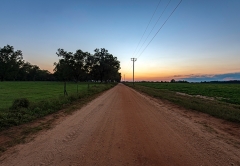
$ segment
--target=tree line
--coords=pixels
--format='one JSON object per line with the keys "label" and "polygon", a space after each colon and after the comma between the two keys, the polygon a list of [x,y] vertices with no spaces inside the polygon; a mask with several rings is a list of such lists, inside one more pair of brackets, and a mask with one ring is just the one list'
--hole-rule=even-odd
{"label": "tree line", "polygon": [[56,81],[54,80],[63,81],[88,81],[111,82],[120,82],[121,78],[121,73],[119,73],[120,67],[120,62],[111,54],[107,50],[103,48],[94,50],[94,54],[90,54],[79,49],[75,53],[71,52],[68,52],[63,49],[58,49],[56,53],[59,58],[59,61],[54,63],[54,73],[50,73],[49,71],[45,70],[41,70],[37,65],[33,65],[23,60],[23,55],[21,50],[14,51],[14,47],[9,45],[0,48],[0,80],[3,81]]}
{"label": "tree line", "polygon": [[21,50],[14,51],[14,47],[9,45],[0,48],[0,80],[3,81],[41,81],[52,80],[53,78],[52,74],[48,71],[46,70],[42,70],[36,65],[32,65],[31,63],[23,61],[23,55]]}

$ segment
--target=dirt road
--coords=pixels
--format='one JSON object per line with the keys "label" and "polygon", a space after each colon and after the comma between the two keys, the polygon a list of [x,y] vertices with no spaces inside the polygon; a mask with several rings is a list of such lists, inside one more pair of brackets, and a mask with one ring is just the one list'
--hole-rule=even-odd
{"label": "dirt road", "polygon": [[47,131],[42,132],[31,142],[17,146],[6,152],[0,158],[0,165],[8,166],[9,165],[25,166],[32,165],[55,165],[59,166],[76,165],[170,165],[240,165],[240,152],[239,148],[240,142],[239,136],[227,133],[216,125],[224,121],[216,120],[216,124],[212,119],[212,117],[189,111],[183,109],[163,101],[151,99],[119,83],[117,86],[102,95],[72,115],[68,116],[53,128]]}

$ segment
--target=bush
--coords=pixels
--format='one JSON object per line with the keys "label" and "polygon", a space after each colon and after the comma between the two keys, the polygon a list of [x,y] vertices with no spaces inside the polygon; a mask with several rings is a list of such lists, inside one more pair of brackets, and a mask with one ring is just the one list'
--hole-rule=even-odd
{"label": "bush", "polygon": [[19,98],[21,99],[16,99],[14,100],[12,105],[11,108],[12,109],[16,109],[14,110],[21,108],[28,108],[30,104],[29,100],[25,98]]}

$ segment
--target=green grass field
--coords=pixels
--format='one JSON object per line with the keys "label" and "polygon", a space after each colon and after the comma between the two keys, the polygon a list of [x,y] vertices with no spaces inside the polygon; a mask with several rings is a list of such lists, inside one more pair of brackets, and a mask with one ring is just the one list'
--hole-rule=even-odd
{"label": "green grass field", "polygon": [[[44,100],[56,98],[60,96],[63,96],[64,84],[63,82],[0,82],[0,109],[5,109],[10,107],[15,99],[20,98],[26,98],[31,102],[38,102],[42,100]],[[88,84],[86,83],[75,83],[69,82],[71,83],[67,83],[66,87],[68,95],[70,95],[78,92],[81,93],[86,92],[88,89]],[[91,87],[95,84],[90,84]]]}
{"label": "green grass field", "polygon": [[179,92],[191,95],[199,95],[216,98],[214,99],[234,104],[239,104],[240,106],[240,84],[220,84],[202,83],[136,83],[134,84],[139,85],[153,88],[167,90],[177,92]]}
{"label": "green grass field", "polygon": [[[139,91],[147,94],[153,97],[158,98],[169,101],[185,108],[196,111],[203,112],[216,117],[230,121],[236,122],[240,123],[240,84],[215,84],[205,83],[207,84],[199,83],[135,83],[135,86],[132,86],[132,83],[127,83],[125,84]],[[202,98],[196,95],[207,96]],[[177,93],[176,92],[184,93],[184,95]],[[212,97],[211,98],[205,98],[207,97]]]}
{"label": "green grass field", "polygon": [[[12,126],[18,125],[32,121],[36,119],[58,111],[65,108],[70,108],[67,112],[71,112],[71,106],[73,102],[78,103],[84,103],[88,102],[92,99],[98,94],[106,90],[111,88],[117,84],[115,83],[102,84],[100,83],[79,83],[67,82],[66,88],[68,95],[64,96],[64,82],[0,82],[0,131]],[[14,100],[15,102],[13,106]]]}

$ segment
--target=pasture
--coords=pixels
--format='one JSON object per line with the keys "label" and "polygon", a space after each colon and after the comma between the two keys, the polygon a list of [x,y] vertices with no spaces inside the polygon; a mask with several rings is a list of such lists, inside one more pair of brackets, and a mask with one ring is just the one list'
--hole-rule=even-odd
{"label": "pasture", "polygon": [[135,83],[135,84],[152,88],[166,90],[183,93],[186,94],[195,96],[198,95],[214,98],[216,100],[218,100],[234,104],[239,104],[240,106],[240,84],[223,83],[219,84],[213,83],[149,83],[145,82],[147,83]]}
{"label": "pasture", "polygon": [[222,84],[202,83],[167,83],[141,82],[137,82],[134,87],[131,82],[125,84],[139,91],[147,94],[154,97],[169,101],[185,108],[196,111],[203,112],[216,117],[230,121],[240,122],[240,84],[233,84],[227,83]]}
{"label": "pasture", "polygon": [[[5,109],[10,107],[15,99],[22,98],[26,98],[31,102],[38,102],[44,100],[48,100],[52,99],[57,98],[60,96],[63,96],[64,88],[64,83],[62,82],[0,82],[0,109]],[[88,88],[88,84],[86,83],[77,83],[69,82],[66,84],[66,88],[68,95],[74,94],[79,93],[83,93],[87,92]],[[90,84],[91,87],[95,84]]]}
{"label": "pasture", "polygon": [[[58,111],[64,108],[69,108],[64,111],[67,113],[72,111],[76,109],[73,102],[78,103],[77,109],[85,103],[88,102],[94,98],[98,94],[116,85],[115,83],[110,84],[92,83],[79,83],[67,82],[66,88],[68,95],[64,96],[64,82],[0,82],[0,131],[12,126],[18,125],[32,121],[36,119]],[[25,98],[20,100],[15,99]],[[14,100],[15,102],[13,106]]]}

